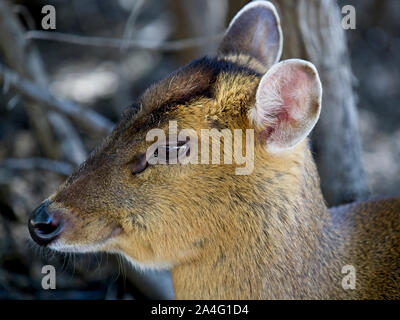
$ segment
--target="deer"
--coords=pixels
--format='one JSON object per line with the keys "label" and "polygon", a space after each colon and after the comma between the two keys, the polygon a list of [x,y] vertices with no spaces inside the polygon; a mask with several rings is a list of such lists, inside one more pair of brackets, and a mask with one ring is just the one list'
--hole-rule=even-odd
{"label": "deer", "polygon": [[[37,244],[59,252],[104,252],[121,254],[134,265],[146,269],[170,269],[176,299],[400,299],[400,198],[356,202],[328,209],[321,191],[319,177],[309,144],[308,136],[316,124],[321,111],[322,87],[317,68],[310,62],[299,59],[281,60],[283,39],[279,16],[274,6],[269,1],[254,1],[242,8],[232,20],[220,43],[216,56],[196,59],[148,88],[133,107],[126,108],[121,120],[110,134],[49,198],[44,201],[30,216],[28,226],[32,238]],[[157,128],[166,132],[170,121],[176,122],[178,129],[190,129],[186,135],[200,135],[201,130],[212,130],[211,136],[218,134],[219,130],[252,130],[254,137],[252,160],[255,168],[248,174],[236,174],[234,164],[217,163],[201,164],[172,162],[173,151],[189,155],[191,148],[186,139],[158,139],[153,158],[164,154],[165,164],[150,162],[148,152],[151,143],[146,138],[149,131]],[[346,266],[352,266],[354,286],[346,287]],[[221,151],[227,142],[221,138]],[[200,148],[198,156],[207,151]]]}

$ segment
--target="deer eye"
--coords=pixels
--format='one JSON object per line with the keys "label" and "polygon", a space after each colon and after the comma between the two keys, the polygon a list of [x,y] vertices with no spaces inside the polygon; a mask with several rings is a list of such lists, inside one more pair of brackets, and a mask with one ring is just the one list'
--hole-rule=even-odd
{"label": "deer eye", "polygon": [[152,165],[161,164],[176,164],[186,157],[190,155],[190,151],[189,144],[186,140],[172,144],[164,144],[158,145],[151,155],[150,155],[148,159],[148,163]]}
{"label": "deer eye", "polygon": [[[146,158],[146,154],[141,154],[128,164],[130,170],[132,174],[137,174],[145,170],[149,164],[149,162],[152,164],[161,164],[178,163],[180,159],[190,155],[189,143],[185,141],[172,145],[162,145],[158,146],[149,160]],[[172,161],[173,158],[176,161]]]}
{"label": "deer eye", "polygon": [[160,145],[155,151],[153,155],[154,158],[157,158],[157,163],[160,164],[178,163],[181,158],[186,156],[189,151],[189,145],[185,142],[178,142],[178,144],[174,145]]}

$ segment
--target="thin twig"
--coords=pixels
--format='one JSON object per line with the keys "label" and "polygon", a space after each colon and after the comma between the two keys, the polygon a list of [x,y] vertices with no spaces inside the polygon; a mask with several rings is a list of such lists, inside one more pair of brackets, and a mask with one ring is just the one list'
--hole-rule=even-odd
{"label": "thin twig", "polygon": [[18,74],[0,63],[0,82],[4,81],[8,81],[10,86],[14,87],[21,94],[32,99],[41,104],[45,105],[51,109],[63,114],[72,120],[93,131],[102,134],[106,134],[110,132],[114,125],[110,120],[99,114],[91,110],[86,110],[72,102],[67,100],[63,100],[56,97],[46,88],[38,86],[29,80],[21,78]]}
{"label": "thin twig", "polygon": [[25,158],[21,159],[17,158],[7,158],[0,161],[0,168],[5,168],[11,170],[29,170],[40,169],[52,171],[66,176],[70,175],[73,169],[72,165],[68,163],[52,160],[44,158]]}
{"label": "thin twig", "polygon": [[[0,6],[1,24],[0,49],[4,54],[4,63],[23,77],[42,87],[48,87],[49,82],[41,56],[37,48],[33,44],[27,45],[29,41],[25,40],[25,33],[26,31],[17,15],[18,14],[22,16],[30,29],[36,29],[34,20],[28,9],[22,5],[9,6],[6,1]],[[71,163],[77,165],[86,159],[87,155],[85,148],[76,129],[65,116],[57,112],[45,110],[35,102],[22,96],[23,104],[26,110],[39,145],[47,157],[52,158],[56,158],[61,157]],[[18,94],[14,98],[10,99],[7,108],[12,109],[18,101]],[[8,90],[7,85],[5,80],[4,93]]]}
{"label": "thin twig", "polygon": [[177,51],[189,48],[202,46],[210,43],[210,41],[218,41],[222,36],[222,34],[172,41],[165,42],[161,43],[157,41],[112,38],[85,36],[56,32],[32,30],[26,33],[26,39],[46,40],[69,43],[79,45],[101,47],[120,48],[122,45],[124,48],[135,49],[143,49],[157,51]]}
{"label": "thin twig", "polygon": [[[132,35],[134,27],[136,20],[140,13],[141,9],[143,6],[145,2],[144,0],[136,0],[133,6],[130,14],[125,25],[123,36],[123,39],[130,39]],[[121,43],[120,49],[126,49],[126,40],[122,45]]]}
{"label": "thin twig", "polygon": [[83,162],[87,157],[87,153],[78,133],[77,133],[70,120],[60,113],[52,111],[48,113],[48,120],[52,127],[52,128],[56,128],[55,135],[59,143],[58,147],[62,158],[71,163],[77,165]]}
{"label": "thin twig", "polygon": [[24,19],[24,21],[27,25],[29,29],[36,29],[36,24],[34,19],[29,11],[26,6],[18,4],[17,4],[13,6],[13,12],[16,14],[20,14]]}
{"label": "thin twig", "polygon": [[[3,62],[10,66],[14,70],[22,76],[42,85],[47,85],[44,75],[41,71],[41,61],[34,46],[27,47],[28,42],[24,37],[25,31],[13,9],[12,4],[8,1],[0,1],[0,52]],[[32,101],[24,100],[24,107],[28,117],[31,126],[39,144],[41,150],[49,158],[57,158],[57,150],[55,147],[55,139],[49,123],[46,116],[46,110],[43,110]]]}

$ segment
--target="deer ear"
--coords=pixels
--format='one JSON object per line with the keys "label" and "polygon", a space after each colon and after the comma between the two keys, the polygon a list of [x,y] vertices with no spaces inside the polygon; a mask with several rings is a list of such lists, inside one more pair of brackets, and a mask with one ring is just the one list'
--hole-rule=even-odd
{"label": "deer ear", "polygon": [[322,88],[318,73],[314,65],[307,61],[296,59],[286,60],[274,65],[262,78],[259,84],[256,95],[256,105],[251,113],[251,117],[262,131],[261,137],[266,141],[267,151],[274,153],[289,149],[293,147],[303,140],[311,131],[318,120],[321,108]]}
{"label": "deer ear", "polygon": [[232,20],[223,38],[219,48],[219,53],[223,55],[243,53],[257,59],[268,68],[280,59],[282,51],[282,31],[280,25],[279,17],[275,8],[271,2],[267,1],[253,1],[242,8]]}

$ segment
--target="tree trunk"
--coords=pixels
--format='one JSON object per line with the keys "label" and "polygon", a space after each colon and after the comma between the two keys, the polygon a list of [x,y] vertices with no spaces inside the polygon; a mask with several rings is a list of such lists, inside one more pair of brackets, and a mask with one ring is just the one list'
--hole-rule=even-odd
{"label": "tree trunk", "polygon": [[[170,7],[175,18],[174,22],[175,26],[174,38],[177,39],[194,38],[204,36],[210,36],[220,34],[225,30],[226,24],[226,18],[228,10],[228,0],[204,0],[200,1],[196,0],[170,0]],[[200,47],[182,50],[177,53],[181,63],[185,64],[196,58],[198,58],[204,55],[214,55],[218,46],[218,41],[210,41],[207,45]]]}
{"label": "tree trunk", "polygon": [[323,88],[323,96],[321,117],[312,137],[312,142],[321,179],[321,185],[324,196],[330,206],[365,199],[369,193],[363,166],[361,146],[358,128],[358,115],[356,105],[356,96],[353,90],[354,79],[351,68],[344,29],[341,26],[341,17],[339,8],[335,0],[272,0],[279,12],[284,36],[284,47],[283,54],[284,58],[300,58],[308,60],[315,64],[320,74]]}

